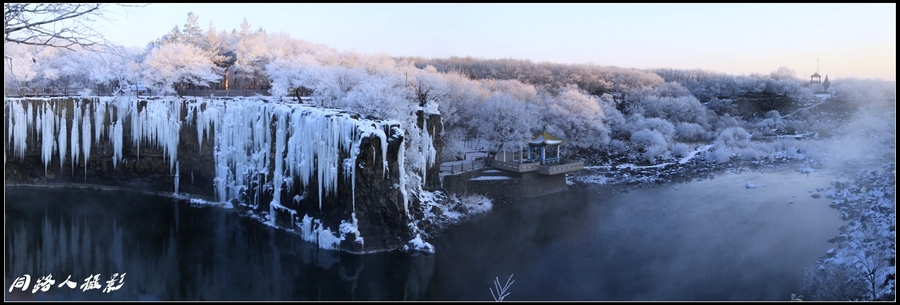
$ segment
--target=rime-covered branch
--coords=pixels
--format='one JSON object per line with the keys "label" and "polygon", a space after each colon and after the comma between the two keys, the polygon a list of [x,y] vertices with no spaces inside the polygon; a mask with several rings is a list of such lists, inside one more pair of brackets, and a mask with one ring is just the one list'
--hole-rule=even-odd
{"label": "rime-covered branch", "polygon": [[5,42],[33,45],[56,47],[71,49],[75,46],[88,47],[106,45],[107,41],[102,36],[94,27],[93,23],[99,19],[104,19],[105,7],[109,4],[99,3],[6,3],[4,7],[4,36]]}

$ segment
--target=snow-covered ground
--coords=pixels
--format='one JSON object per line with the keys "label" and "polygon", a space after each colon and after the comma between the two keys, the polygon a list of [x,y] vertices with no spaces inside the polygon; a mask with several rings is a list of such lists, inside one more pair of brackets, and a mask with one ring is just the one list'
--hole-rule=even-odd
{"label": "snow-covered ground", "polygon": [[836,247],[827,251],[824,259],[817,261],[816,266],[806,269],[806,281],[803,288],[805,295],[814,300],[895,300],[896,258],[896,171],[894,163],[886,163],[879,169],[860,170],[843,179],[836,179],[825,193],[828,198],[833,199],[830,204],[834,208],[840,210],[843,219],[850,222],[841,229],[841,234],[835,239]]}
{"label": "snow-covered ground", "polygon": [[[699,146],[686,156],[680,159],[676,162],[667,162],[659,164],[640,166],[630,163],[626,163],[611,165],[584,166],[585,170],[577,175],[567,175],[567,183],[571,185],[577,182],[588,184],[599,184],[604,185],[634,183],[654,183],[661,180],[666,180],[662,176],[657,174],[673,165],[683,166],[695,158],[699,153],[708,151],[714,144]],[[646,172],[651,173],[644,175],[636,174],[635,172]],[[670,169],[674,171],[678,169]]]}

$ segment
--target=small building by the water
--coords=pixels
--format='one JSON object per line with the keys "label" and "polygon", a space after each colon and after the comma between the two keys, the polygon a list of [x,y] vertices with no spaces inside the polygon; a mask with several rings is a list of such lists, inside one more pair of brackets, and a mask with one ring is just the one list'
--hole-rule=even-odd
{"label": "small building by the water", "polygon": [[549,175],[554,175],[577,171],[583,169],[583,161],[563,158],[560,153],[560,147],[566,140],[552,135],[545,130],[543,130],[530,138],[523,139],[526,145],[524,151],[512,153],[508,152],[503,152],[496,154],[491,164],[493,168],[514,172],[530,172],[535,171],[540,174]]}
{"label": "small building by the water", "polygon": [[583,161],[563,158],[559,146],[567,141],[552,135],[544,130],[532,137],[523,140],[525,145],[522,150],[517,152],[503,151],[487,158],[484,167],[474,167],[470,170],[443,176],[442,185],[445,189],[454,194],[480,194],[495,200],[506,201],[539,196],[562,191],[569,189],[564,174],[583,169]]}

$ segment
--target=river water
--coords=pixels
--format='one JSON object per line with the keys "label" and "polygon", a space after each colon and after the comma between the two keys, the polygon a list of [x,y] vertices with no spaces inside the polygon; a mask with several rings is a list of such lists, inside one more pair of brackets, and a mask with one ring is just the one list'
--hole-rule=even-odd
{"label": "river water", "polygon": [[[361,255],[321,250],[291,234],[261,224],[231,210],[195,206],[166,197],[133,192],[62,188],[7,187],[5,191],[5,300],[493,300],[490,289],[496,277],[502,285],[513,275],[506,300],[787,300],[799,287],[804,269],[834,246],[826,241],[837,235],[843,222],[824,198],[812,198],[816,188],[826,188],[834,177],[828,173],[804,174],[789,170],[765,172],[722,173],[709,178],[614,194],[602,186],[574,187],[568,191],[509,204],[449,229],[431,241],[437,253],[413,255],[397,252]],[[55,282],[44,291],[33,288],[49,274]],[[25,291],[13,283],[27,273],[31,280]],[[97,285],[87,285],[96,274]],[[69,277],[72,288],[62,283]],[[757,187],[746,188],[747,181]]]}

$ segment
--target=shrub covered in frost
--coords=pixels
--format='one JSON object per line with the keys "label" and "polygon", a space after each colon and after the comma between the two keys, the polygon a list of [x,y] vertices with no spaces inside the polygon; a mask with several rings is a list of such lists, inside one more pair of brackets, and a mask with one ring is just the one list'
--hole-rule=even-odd
{"label": "shrub covered in frost", "polygon": [[682,143],[679,142],[674,145],[673,146],[671,150],[672,155],[678,157],[682,157],[680,158],[687,157],[691,152],[691,147],[686,144]]}
{"label": "shrub covered in frost", "polygon": [[740,127],[729,127],[724,130],[720,133],[716,139],[716,142],[721,144],[727,147],[743,147],[749,143],[751,135],[744,129]]}
{"label": "shrub covered in frost", "polygon": [[705,140],[706,136],[706,130],[700,125],[695,123],[681,122],[675,128],[675,135],[677,140],[687,142],[697,142]]}
{"label": "shrub covered in frost", "polygon": [[643,129],[632,134],[631,138],[631,142],[634,147],[643,150],[641,157],[645,160],[652,163],[659,157],[663,157],[667,150],[667,143],[663,134],[656,130]]}

